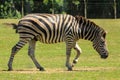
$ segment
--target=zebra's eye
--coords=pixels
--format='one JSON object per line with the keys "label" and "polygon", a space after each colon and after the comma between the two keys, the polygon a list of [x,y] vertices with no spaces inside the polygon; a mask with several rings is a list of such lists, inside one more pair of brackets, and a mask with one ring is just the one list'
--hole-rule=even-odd
{"label": "zebra's eye", "polygon": [[101,44],[104,44],[105,42],[106,41],[101,41]]}

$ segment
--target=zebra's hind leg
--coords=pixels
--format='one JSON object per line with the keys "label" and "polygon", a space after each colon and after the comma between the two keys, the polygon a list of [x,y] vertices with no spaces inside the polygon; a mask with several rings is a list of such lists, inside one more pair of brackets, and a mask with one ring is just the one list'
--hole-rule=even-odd
{"label": "zebra's hind leg", "polygon": [[10,57],[8,63],[8,71],[12,71],[13,70],[12,67],[13,60],[15,55],[27,42],[26,41],[22,41],[20,40],[12,49]]}
{"label": "zebra's hind leg", "polygon": [[74,66],[78,61],[79,57],[82,52],[81,48],[79,47],[77,43],[76,42],[74,49],[76,50],[77,54],[74,59],[73,62],[72,67],[74,67]]}
{"label": "zebra's hind leg", "polygon": [[44,71],[44,68],[40,65],[36,59],[34,54],[35,50],[36,41],[34,39],[29,41],[29,45],[28,54],[34,63],[37,68],[41,71]]}

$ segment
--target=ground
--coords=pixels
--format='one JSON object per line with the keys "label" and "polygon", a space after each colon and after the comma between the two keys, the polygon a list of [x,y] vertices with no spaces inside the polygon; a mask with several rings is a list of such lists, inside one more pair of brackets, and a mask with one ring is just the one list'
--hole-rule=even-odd
{"label": "ground", "polygon": [[[120,52],[120,36],[119,38],[120,32],[120,19],[90,19],[93,21],[98,25],[101,27],[102,27],[108,32],[107,35],[106,39],[109,52],[109,57],[106,59],[105,60],[100,58],[99,54],[92,48],[92,44],[90,41],[80,40],[79,39],[78,43],[82,49],[82,53],[83,52],[80,57],[78,62],[73,69],[73,71],[67,71],[67,69],[65,66],[65,43],[49,44],[51,45],[45,44],[43,44],[39,42],[37,42],[36,49],[36,57],[39,62],[44,67],[46,71],[42,72],[36,69],[32,61],[27,54],[28,46],[27,44],[15,57],[13,64],[13,71],[7,71],[8,68],[7,65],[12,47],[17,43],[18,39],[18,34],[15,34],[15,29],[14,31],[11,27],[3,25],[2,23],[9,22],[13,22],[17,23],[19,21],[16,19],[1,19],[0,22],[0,80],[22,80],[20,79],[29,80],[120,80]],[[76,53],[73,49],[72,51],[71,60],[71,62],[76,54]]]}

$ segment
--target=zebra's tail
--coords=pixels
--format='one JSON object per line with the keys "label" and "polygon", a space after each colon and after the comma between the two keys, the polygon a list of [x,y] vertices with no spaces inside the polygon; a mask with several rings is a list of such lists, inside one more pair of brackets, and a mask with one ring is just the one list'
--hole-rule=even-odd
{"label": "zebra's tail", "polygon": [[8,26],[12,26],[14,30],[15,28],[16,32],[17,34],[18,32],[18,28],[17,30],[18,26],[18,25],[14,23],[3,23],[3,24]]}

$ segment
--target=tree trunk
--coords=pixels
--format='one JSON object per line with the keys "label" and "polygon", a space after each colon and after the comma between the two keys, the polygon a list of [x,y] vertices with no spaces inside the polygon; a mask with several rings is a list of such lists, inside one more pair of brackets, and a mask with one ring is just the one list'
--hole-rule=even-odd
{"label": "tree trunk", "polygon": [[86,0],[84,0],[84,15],[86,19],[87,17],[87,4]]}

